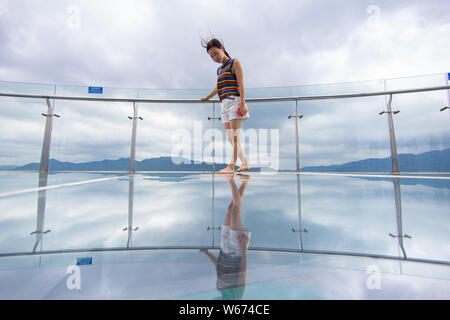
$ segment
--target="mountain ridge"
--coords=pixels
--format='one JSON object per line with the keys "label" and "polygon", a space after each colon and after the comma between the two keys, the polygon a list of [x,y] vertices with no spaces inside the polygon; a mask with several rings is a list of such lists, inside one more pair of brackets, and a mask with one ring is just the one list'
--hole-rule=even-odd
{"label": "mountain ridge", "polygon": [[[418,154],[406,153],[408,154],[398,154],[400,171],[406,172],[410,171],[435,172],[450,172],[450,148],[442,150],[434,150]],[[135,171],[212,171],[212,164],[208,162],[192,163],[193,161],[181,157],[177,157],[163,156],[165,157],[151,158],[135,161]],[[324,166],[312,166],[302,167],[300,171],[311,172],[388,172],[392,171],[392,164],[390,156],[385,158],[372,158],[347,162],[347,163]],[[64,162],[54,159],[50,159],[49,165],[49,169],[55,171],[128,171],[130,158],[120,158],[116,160],[111,160],[107,159],[96,161],[76,163],[68,162]],[[40,169],[40,163],[30,163],[22,166],[0,166],[0,170],[26,170],[35,171]],[[228,165],[227,164],[215,163],[216,170],[220,170]],[[261,171],[261,167],[252,167],[251,171]],[[296,170],[280,170],[278,171],[290,172]],[[181,162],[175,165],[174,161]]]}

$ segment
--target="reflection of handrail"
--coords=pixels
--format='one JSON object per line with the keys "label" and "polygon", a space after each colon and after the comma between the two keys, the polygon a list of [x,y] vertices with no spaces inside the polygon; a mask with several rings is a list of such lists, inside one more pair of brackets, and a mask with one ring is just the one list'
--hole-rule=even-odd
{"label": "reflection of handrail", "polygon": [[[246,102],[263,102],[286,101],[311,100],[338,99],[376,96],[412,93],[442,90],[446,90],[450,89],[450,85],[448,86],[443,86],[423,88],[409,89],[363,93],[332,95],[304,96],[283,97],[261,98],[245,98]],[[130,98],[96,98],[84,97],[62,96],[36,95],[7,93],[0,93],[0,96],[8,97],[44,99],[65,100],[90,101],[124,102],[155,103],[216,103],[221,101],[219,100],[209,100],[187,99],[142,99],[138,98],[134,99]]]}
{"label": "reflection of handrail", "polygon": [[[0,258],[7,257],[30,256],[35,256],[59,254],[82,253],[111,252],[159,251],[166,250],[197,250],[201,249],[216,250],[220,249],[216,247],[200,246],[161,246],[159,247],[137,247],[131,248],[121,247],[103,248],[81,249],[61,250],[41,251],[38,253],[28,252],[6,253],[0,254]],[[396,260],[445,265],[450,265],[450,261],[434,260],[430,259],[414,258],[409,257],[405,258],[394,256],[375,254],[336,251],[320,250],[308,250],[276,248],[249,247],[246,251],[263,252],[269,252],[301,254],[309,254],[335,256],[344,256],[370,258]]]}

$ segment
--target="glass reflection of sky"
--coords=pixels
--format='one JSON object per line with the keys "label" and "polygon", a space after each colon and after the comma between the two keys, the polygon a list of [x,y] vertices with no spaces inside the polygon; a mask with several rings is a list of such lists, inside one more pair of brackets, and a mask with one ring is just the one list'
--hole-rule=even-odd
{"label": "glass reflection of sky", "polygon": [[[437,278],[448,278],[448,263],[450,259],[449,229],[450,179],[399,178],[397,186],[392,178],[379,178],[280,173],[276,175],[252,174],[241,208],[243,225],[252,231],[249,252],[247,298],[257,298],[257,292],[262,288],[278,291],[281,298],[339,298],[339,294],[329,294],[318,289],[302,291],[295,285],[300,281],[296,272],[288,268],[283,279],[277,278],[263,280],[253,275],[258,269],[279,264],[281,268],[299,264],[298,255],[293,258],[276,252],[282,250],[294,252],[323,253],[392,257],[394,260],[375,259],[378,266],[388,262],[387,272],[421,274],[424,270],[436,268],[434,264],[410,262],[398,267],[402,258],[441,261]],[[0,216],[0,266],[2,274],[0,282],[5,282],[5,271],[10,275],[14,269],[36,267],[36,259],[52,267],[73,264],[74,254],[69,252],[80,250],[174,248],[208,248],[214,252],[220,247],[220,232],[217,228],[223,224],[227,208],[231,200],[231,191],[228,182],[219,175],[189,173],[137,174],[133,178],[124,174],[74,173],[49,174],[46,181],[49,189],[0,197],[2,212]],[[299,259],[301,265],[328,268],[327,275],[336,272],[337,268],[359,269],[358,277],[363,277],[367,263],[358,264],[354,257],[324,255],[320,257],[313,254]],[[5,174],[1,175],[0,193],[36,188],[39,180],[39,173]],[[208,286],[204,291],[173,291],[167,298],[215,298]],[[109,253],[111,260],[102,255],[100,260],[105,263],[128,257],[134,262],[139,261],[139,251]],[[204,257],[197,258],[195,253],[184,253],[188,259],[201,260],[208,275],[210,266]],[[319,281],[320,271],[308,268],[309,281]],[[51,188],[56,185],[83,181],[95,182]],[[44,255],[38,253],[68,251],[64,254]],[[20,259],[10,255],[25,253]],[[396,238],[399,233],[408,237]],[[238,188],[241,181],[235,177]],[[416,265],[426,265],[419,270]],[[185,275],[191,280],[193,274]],[[31,232],[41,230],[41,234]],[[101,255],[92,251],[91,255]]]}
{"label": "glass reflection of sky", "polygon": [[[311,175],[302,175],[300,179],[300,211],[297,190],[297,178],[295,174],[261,175],[253,173],[242,207],[243,224],[253,232],[249,248],[300,249],[298,230],[300,212],[302,229],[306,229],[301,238],[303,249],[350,252],[398,256],[398,241],[388,235],[397,233],[398,228],[393,181],[388,178],[381,178]],[[132,237],[132,247],[173,246],[195,246],[218,247],[219,231],[206,228],[220,226],[223,222],[227,208],[231,200],[231,193],[228,183],[217,174],[213,180],[210,174],[167,173],[163,174],[139,174],[135,176],[132,197],[132,218],[134,227],[139,227]],[[130,187],[128,175],[77,173],[62,173],[48,175],[48,186],[81,181],[94,181],[90,183],[61,187],[47,190],[44,222],[45,228],[52,230],[42,238],[43,251],[116,247],[126,246],[128,238],[127,232],[122,231],[129,223]],[[450,181],[418,178],[400,179],[401,193],[401,220],[403,232],[412,237],[403,239],[407,257],[450,261],[448,210],[450,203]],[[36,220],[38,191],[0,198],[3,213],[0,217],[0,253],[27,252],[33,248],[34,239],[29,234],[36,229]],[[20,174],[16,184],[11,183],[13,174],[2,174],[2,193],[23,188],[37,188],[38,174]],[[113,178],[98,182],[94,180],[103,178]],[[212,195],[214,183],[214,204]]]}

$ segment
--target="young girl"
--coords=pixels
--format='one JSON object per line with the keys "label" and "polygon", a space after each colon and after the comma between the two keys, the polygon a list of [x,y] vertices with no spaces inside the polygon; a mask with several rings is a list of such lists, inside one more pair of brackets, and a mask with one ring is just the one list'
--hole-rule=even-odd
{"label": "young girl", "polygon": [[206,249],[200,249],[200,252],[206,255],[215,267],[217,276],[216,287],[220,292],[223,299],[242,299],[244,292],[246,283],[247,261],[247,251],[251,235],[251,231],[243,227],[241,209],[246,189],[251,176],[242,174],[238,175],[242,182],[239,190],[234,180],[235,176],[231,174],[221,174],[229,183],[231,188],[232,200],[228,207],[224,222],[221,228],[221,235],[219,256],[217,258]]}
{"label": "young girl", "polygon": [[211,58],[217,63],[221,63],[221,65],[217,70],[217,84],[210,94],[200,100],[208,100],[217,93],[221,102],[222,115],[221,115],[228,141],[232,144],[233,152],[231,162],[227,167],[217,173],[234,173],[234,167],[238,156],[242,163],[240,168],[235,171],[239,172],[251,169],[242,150],[240,143],[239,135],[242,121],[251,118],[245,102],[245,93],[243,77],[243,69],[238,59],[232,59],[225,49],[222,43],[218,40],[214,38],[208,42],[202,40],[202,45],[207,51]]}

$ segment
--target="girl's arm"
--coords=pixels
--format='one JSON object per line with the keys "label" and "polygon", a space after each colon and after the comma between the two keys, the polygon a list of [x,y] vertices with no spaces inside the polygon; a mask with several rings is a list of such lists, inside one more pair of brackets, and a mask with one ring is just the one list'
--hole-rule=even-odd
{"label": "girl's arm", "polygon": [[247,249],[243,247],[241,259],[241,263],[239,277],[239,285],[245,285],[246,281],[247,262]]}
{"label": "girl's arm", "polygon": [[232,68],[232,72],[235,73],[239,87],[240,95],[241,99],[241,103],[245,103],[245,90],[244,86],[243,69],[241,64],[237,58],[236,58],[233,64]]}
{"label": "girl's arm", "polygon": [[239,277],[239,284],[241,285],[245,285],[246,280],[247,262],[247,246],[249,242],[249,238],[244,234],[239,242],[242,250],[241,263]]}
{"label": "girl's arm", "polygon": [[205,97],[201,98],[201,100],[208,100],[212,97],[218,93],[217,86],[216,84],[216,87]]}
{"label": "girl's arm", "polygon": [[217,258],[215,256],[208,252],[209,251],[205,249],[201,249],[200,252],[204,253],[215,266],[216,268],[217,266]]}

